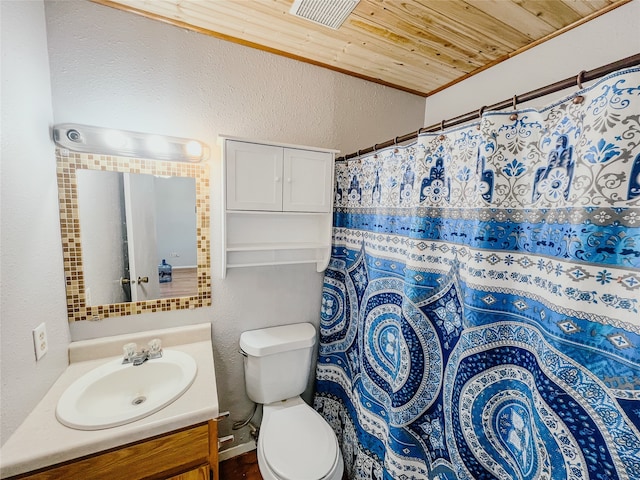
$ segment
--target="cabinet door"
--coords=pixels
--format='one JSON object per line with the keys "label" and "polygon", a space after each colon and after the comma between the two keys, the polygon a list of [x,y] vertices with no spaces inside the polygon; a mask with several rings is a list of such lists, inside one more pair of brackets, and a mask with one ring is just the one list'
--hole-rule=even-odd
{"label": "cabinet door", "polygon": [[329,212],[331,208],[332,190],[333,155],[331,153],[285,148],[284,157],[283,211],[313,212]]}
{"label": "cabinet door", "polygon": [[227,210],[251,210],[282,211],[282,189],[283,149],[279,147],[227,140],[225,146],[226,166]]}
{"label": "cabinet door", "polygon": [[[77,479],[88,480],[127,479],[131,480],[155,478],[167,478],[166,472],[184,471],[199,465],[206,466],[211,456],[210,431],[206,423],[195,427],[159,436],[119,448],[88,456],[25,476],[12,477],[8,480],[19,478],[25,480],[58,480]],[[190,480],[196,477],[185,477]]]}

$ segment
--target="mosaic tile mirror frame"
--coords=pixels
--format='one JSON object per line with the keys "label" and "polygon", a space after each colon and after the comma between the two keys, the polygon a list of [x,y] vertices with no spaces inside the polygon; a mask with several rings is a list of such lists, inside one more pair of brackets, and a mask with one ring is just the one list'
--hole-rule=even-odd
{"label": "mosaic tile mirror frame", "polygon": [[[144,313],[196,308],[211,305],[210,228],[210,186],[208,165],[94,154],[77,153],[57,148],[56,152],[61,236],[62,240],[68,316],[69,322],[88,320],[99,320],[105,318]],[[77,173],[79,169],[97,170],[127,173],[138,173],[162,176],[193,177],[195,181],[196,195],[197,293],[190,296],[98,305],[88,305],[85,282],[78,201],[78,190]]]}

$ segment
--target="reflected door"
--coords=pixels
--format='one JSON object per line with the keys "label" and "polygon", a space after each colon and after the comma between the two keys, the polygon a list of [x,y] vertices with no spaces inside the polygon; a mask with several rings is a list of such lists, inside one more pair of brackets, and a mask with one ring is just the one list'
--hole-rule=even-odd
{"label": "reflected door", "polygon": [[160,290],[158,276],[158,259],[156,237],[155,194],[154,178],[152,175],[124,174],[124,189],[127,232],[127,244],[129,260],[129,277],[131,281],[131,300],[135,302],[160,298]]}

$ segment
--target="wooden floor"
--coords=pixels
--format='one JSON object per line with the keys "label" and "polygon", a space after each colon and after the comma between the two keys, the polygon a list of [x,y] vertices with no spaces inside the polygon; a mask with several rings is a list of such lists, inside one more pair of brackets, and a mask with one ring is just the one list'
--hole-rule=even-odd
{"label": "wooden floor", "polygon": [[160,283],[160,290],[161,298],[170,298],[197,295],[197,277],[196,268],[174,268],[172,271],[172,281],[170,282]]}
{"label": "wooden floor", "polygon": [[220,480],[238,480],[242,479],[249,480],[263,480],[258,467],[256,450],[231,458],[220,463],[219,470]]}

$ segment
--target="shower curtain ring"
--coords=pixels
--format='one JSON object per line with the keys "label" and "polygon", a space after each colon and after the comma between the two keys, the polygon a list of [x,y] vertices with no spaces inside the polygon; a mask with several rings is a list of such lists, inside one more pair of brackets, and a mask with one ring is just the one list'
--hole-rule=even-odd
{"label": "shower curtain ring", "polygon": [[[512,98],[512,105],[514,110],[518,109],[517,108],[517,95],[514,95]],[[514,112],[514,113],[511,114],[509,118],[513,121],[517,120],[518,116],[518,114]]]}
{"label": "shower curtain ring", "polygon": [[[582,86],[583,77],[586,72],[587,71],[583,70],[577,75],[576,81],[577,87],[578,85],[579,90],[583,90],[583,84]],[[583,95],[578,95],[572,99],[573,103],[577,105],[583,103],[584,99]]]}
{"label": "shower curtain ring", "polygon": [[[482,116],[486,108],[486,106],[483,106],[479,109],[478,113],[478,117],[481,123],[482,117]],[[477,130],[480,130],[480,122],[476,127]]]}
{"label": "shower curtain ring", "polygon": [[587,71],[583,70],[577,75],[576,82],[578,87],[581,91],[583,88],[583,87],[582,83],[584,75],[586,72]]}

